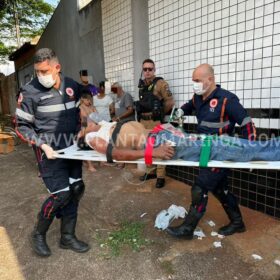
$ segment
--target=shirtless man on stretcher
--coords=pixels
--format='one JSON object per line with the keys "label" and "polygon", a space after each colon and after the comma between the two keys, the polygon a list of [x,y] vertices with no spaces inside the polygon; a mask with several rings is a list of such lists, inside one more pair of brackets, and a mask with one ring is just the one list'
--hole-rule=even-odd
{"label": "shirtless man on stretcher", "polygon": [[199,161],[202,150],[206,151],[204,146],[208,146],[208,160],[244,162],[253,161],[280,161],[280,138],[275,138],[268,141],[251,141],[239,138],[226,136],[214,137],[216,136],[206,138],[196,135],[184,133],[169,124],[158,125],[152,132],[145,129],[142,124],[133,121],[122,124],[113,122],[113,123],[98,120],[98,114],[93,112],[90,116],[91,121],[85,131],[85,140],[88,145],[96,151],[106,155],[109,162],[113,159],[121,161],[124,160],[135,160],[145,157],[146,163],[151,165],[152,161],[152,157],[168,160],[169,159],[182,159],[188,161]]}

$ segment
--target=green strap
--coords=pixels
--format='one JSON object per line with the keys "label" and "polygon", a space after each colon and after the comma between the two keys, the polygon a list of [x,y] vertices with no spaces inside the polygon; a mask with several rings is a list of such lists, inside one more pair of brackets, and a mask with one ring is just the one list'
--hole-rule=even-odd
{"label": "green strap", "polygon": [[200,154],[199,166],[202,167],[207,167],[209,162],[211,153],[211,149],[213,137],[211,136],[206,136],[204,140],[203,141]]}

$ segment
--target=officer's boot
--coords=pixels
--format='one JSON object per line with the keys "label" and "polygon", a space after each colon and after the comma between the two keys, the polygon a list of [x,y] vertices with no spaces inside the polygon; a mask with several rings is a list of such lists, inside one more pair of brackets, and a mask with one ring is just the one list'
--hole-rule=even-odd
{"label": "officer's boot", "polygon": [[84,242],[77,239],[75,235],[75,229],[77,220],[77,216],[63,216],[61,219],[61,232],[60,247],[64,249],[70,249],[76,252],[81,253],[87,252],[90,248],[89,245]]}
{"label": "officer's boot", "polygon": [[224,226],[219,229],[218,233],[225,236],[234,234],[235,233],[245,232],[246,230],[245,226],[243,222],[241,213],[239,208],[237,204],[235,208],[232,208],[225,204],[223,204],[223,207],[228,216],[230,220],[230,222],[228,225]]}
{"label": "officer's boot", "polygon": [[246,230],[243,222],[241,213],[239,208],[237,199],[236,198],[232,193],[227,190],[227,186],[221,186],[220,188],[216,189],[213,193],[215,196],[221,203],[230,220],[230,222],[228,225],[224,226],[219,229],[218,233],[222,235],[231,235],[237,232],[243,232]]}
{"label": "officer's boot", "polygon": [[190,240],[193,238],[193,234],[196,227],[199,221],[203,215],[205,213],[199,213],[195,207],[191,206],[188,214],[186,217],[184,222],[180,226],[174,227],[169,227],[166,229],[167,233],[174,237],[179,238]]}
{"label": "officer's boot", "polygon": [[196,227],[199,221],[205,213],[206,207],[208,200],[208,196],[206,192],[197,184],[195,183],[192,187],[191,193],[192,195],[192,204],[190,207],[189,212],[185,219],[185,220],[182,225],[175,227],[171,227],[167,228],[167,232],[171,235],[178,238],[191,239],[193,238],[193,234]]}
{"label": "officer's boot", "polygon": [[32,247],[36,254],[43,257],[47,257],[51,255],[51,252],[48,245],[46,241],[46,233],[48,230],[53,220],[54,219],[45,219],[39,212],[37,222],[31,236],[31,239]]}

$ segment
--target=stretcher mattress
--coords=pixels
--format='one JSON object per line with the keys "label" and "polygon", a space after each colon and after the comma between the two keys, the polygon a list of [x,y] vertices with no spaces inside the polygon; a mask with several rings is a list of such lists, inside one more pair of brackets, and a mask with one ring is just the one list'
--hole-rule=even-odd
{"label": "stretcher mattress", "polygon": [[[232,168],[245,169],[269,169],[280,170],[280,161],[261,161],[241,162],[219,161],[209,161],[208,167]],[[86,151],[84,150],[80,150],[75,144],[63,150],[56,151],[58,152],[57,158],[71,159],[82,160],[96,161],[98,162],[103,161],[107,161],[106,156],[95,151],[91,150]],[[189,161],[179,160],[181,159],[173,160],[157,160],[153,160],[153,164],[161,165],[184,166],[194,166],[198,167],[200,162]],[[145,163],[144,158],[139,160],[129,161],[121,161],[119,162],[132,163]]]}

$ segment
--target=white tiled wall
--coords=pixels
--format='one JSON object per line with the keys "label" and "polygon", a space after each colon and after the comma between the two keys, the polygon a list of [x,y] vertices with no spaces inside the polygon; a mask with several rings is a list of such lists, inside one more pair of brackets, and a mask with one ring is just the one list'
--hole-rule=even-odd
{"label": "white tiled wall", "polygon": [[105,71],[105,77],[111,82],[119,82],[122,84],[125,91],[133,94],[134,85],[133,58],[133,44],[131,10],[131,0],[101,0],[102,8],[102,21],[103,39],[104,49]]}
{"label": "white tiled wall", "polygon": [[[162,76],[168,81],[173,92],[178,106],[182,104],[192,96],[191,77],[193,69],[201,63],[208,63],[214,66],[217,81],[222,87],[235,93],[240,99],[245,108],[280,108],[280,0],[270,0],[192,0],[186,1],[180,0],[176,1],[168,0],[148,0],[149,20],[150,56],[156,63],[157,75]],[[280,128],[279,119],[260,119],[255,121],[258,127],[273,128]],[[190,117],[188,122],[195,122],[195,118]]]}

